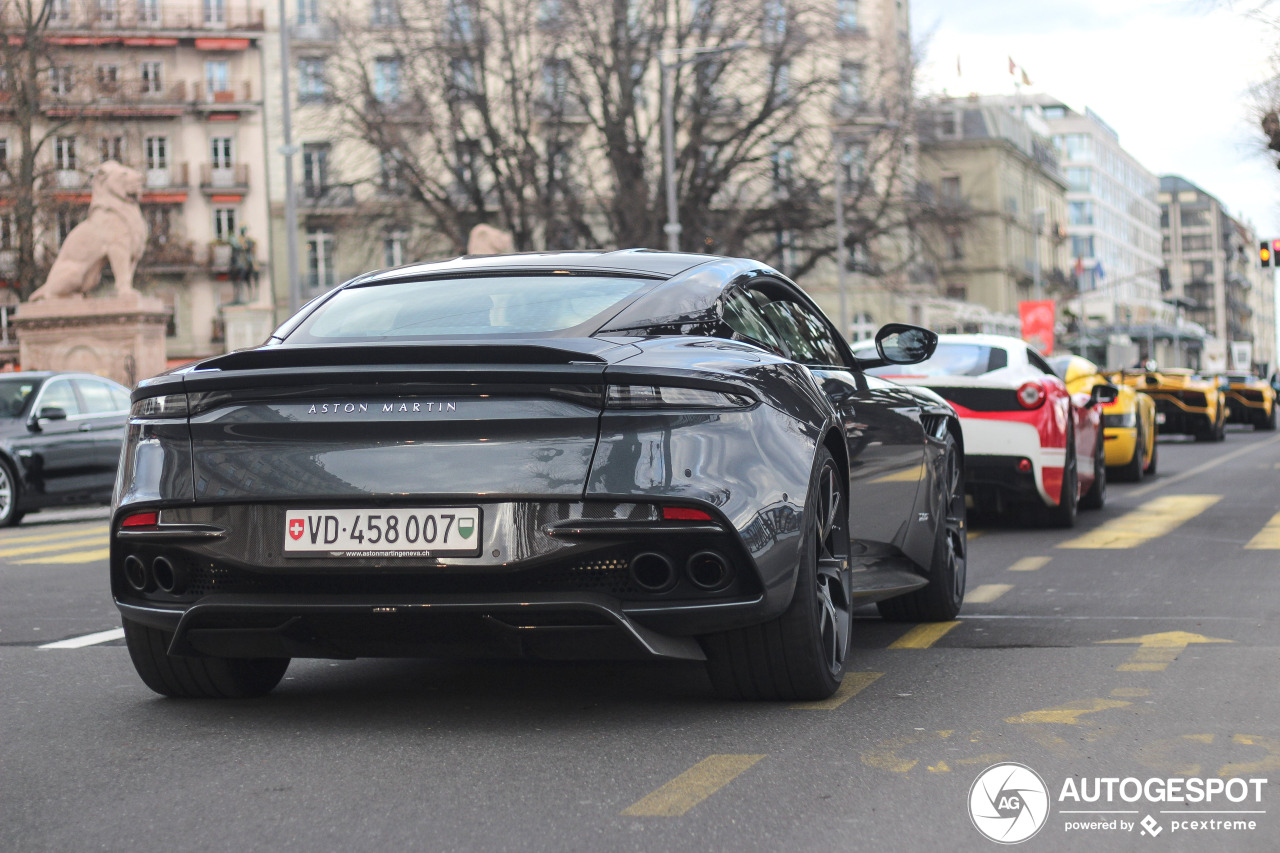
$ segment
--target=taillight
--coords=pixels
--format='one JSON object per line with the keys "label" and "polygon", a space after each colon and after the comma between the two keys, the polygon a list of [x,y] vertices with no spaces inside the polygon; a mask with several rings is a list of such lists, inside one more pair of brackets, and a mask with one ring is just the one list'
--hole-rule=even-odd
{"label": "taillight", "polygon": [[748,408],[756,402],[747,395],[681,387],[638,385],[617,385],[608,387],[606,407],[610,409],[635,410],[640,409],[735,409]]}
{"label": "taillight", "polygon": [[1030,381],[1023,384],[1017,391],[1017,397],[1021,406],[1026,409],[1034,409],[1042,405],[1045,400],[1046,396],[1043,386],[1038,382],[1034,381]]}
{"label": "taillight", "polygon": [[713,521],[712,516],[705,511],[686,507],[664,506],[662,510],[663,519],[669,521],[675,520],[688,521]]}
{"label": "taillight", "polygon": [[125,528],[144,527],[156,526],[158,523],[158,512],[152,511],[133,514],[127,517],[121,522],[121,526]]}

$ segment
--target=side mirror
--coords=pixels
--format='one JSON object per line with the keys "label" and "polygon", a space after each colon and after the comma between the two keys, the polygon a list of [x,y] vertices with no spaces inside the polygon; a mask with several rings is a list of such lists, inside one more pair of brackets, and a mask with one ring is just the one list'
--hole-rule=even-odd
{"label": "side mirror", "polygon": [[1116,386],[1108,384],[1095,385],[1091,390],[1090,397],[1090,405],[1095,405],[1100,403],[1107,404],[1114,402],[1119,397],[1119,390]]}
{"label": "side mirror", "polygon": [[41,408],[37,416],[37,420],[65,420],[67,417],[67,413],[63,408],[55,406],[46,406]]}
{"label": "side mirror", "polygon": [[878,331],[875,337],[876,350],[883,363],[906,365],[919,363],[933,355],[938,343],[938,334],[921,327],[904,324],[891,323],[884,326]]}

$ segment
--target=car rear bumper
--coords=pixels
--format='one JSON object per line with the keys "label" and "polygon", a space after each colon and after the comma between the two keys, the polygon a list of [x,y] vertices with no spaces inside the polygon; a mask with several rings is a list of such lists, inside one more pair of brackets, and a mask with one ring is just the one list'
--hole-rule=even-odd
{"label": "car rear bumper", "polygon": [[[967,490],[981,501],[993,490],[1001,491],[1003,499],[1034,500],[1048,506],[1056,506],[1060,494],[1065,456],[1065,448],[1042,447],[1039,429],[1030,423],[989,418],[962,418],[965,444]],[[1031,471],[1020,471],[1019,466],[1024,459],[1031,465]]]}
{"label": "car rear bumper", "polygon": [[1107,467],[1119,467],[1129,464],[1132,460],[1135,453],[1141,452],[1138,430],[1134,428],[1116,427],[1108,427],[1104,429],[1105,441],[1105,463]]}

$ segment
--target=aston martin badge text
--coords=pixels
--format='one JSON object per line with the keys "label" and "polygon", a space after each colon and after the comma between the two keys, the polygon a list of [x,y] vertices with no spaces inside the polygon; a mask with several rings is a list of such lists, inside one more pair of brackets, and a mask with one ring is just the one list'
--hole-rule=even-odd
{"label": "aston martin badge text", "polygon": [[366,413],[370,411],[386,413],[444,413],[456,411],[456,402],[443,402],[428,401],[416,402],[356,403],[338,403],[312,404],[306,414]]}

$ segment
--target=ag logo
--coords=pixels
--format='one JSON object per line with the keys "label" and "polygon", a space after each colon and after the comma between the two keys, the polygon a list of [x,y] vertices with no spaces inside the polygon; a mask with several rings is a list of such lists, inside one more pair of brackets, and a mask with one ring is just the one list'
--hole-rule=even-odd
{"label": "ag logo", "polygon": [[1003,844],[1016,844],[1033,837],[1046,823],[1049,812],[1049,795],[1043,780],[1036,772],[1023,765],[1015,763],[1001,763],[989,767],[978,776],[970,790],[968,807],[971,819],[978,831],[991,840]]}

